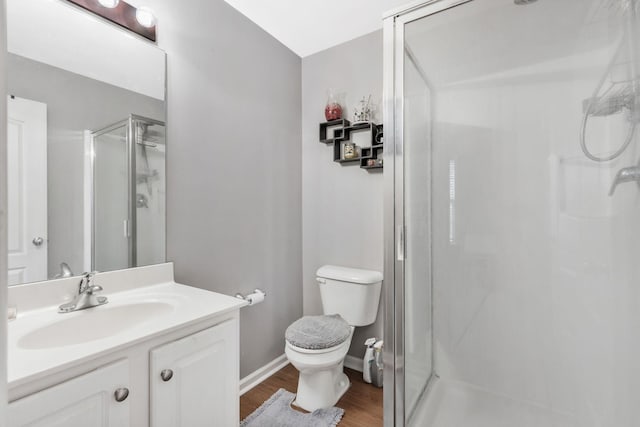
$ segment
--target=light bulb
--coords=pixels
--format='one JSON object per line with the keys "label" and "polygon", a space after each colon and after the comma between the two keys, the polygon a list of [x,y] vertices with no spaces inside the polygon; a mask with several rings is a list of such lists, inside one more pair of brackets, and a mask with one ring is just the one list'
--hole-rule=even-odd
{"label": "light bulb", "polygon": [[118,6],[120,0],[98,0],[98,1],[103,7],[110,8],[114,8]]}
{"label": "light bulb", "polygon": [[136,19],[139,24],[147,28],[150,28],[156,25],[156,18],[152,11],[146,7],[142,7],[137,9],[136,14]]}

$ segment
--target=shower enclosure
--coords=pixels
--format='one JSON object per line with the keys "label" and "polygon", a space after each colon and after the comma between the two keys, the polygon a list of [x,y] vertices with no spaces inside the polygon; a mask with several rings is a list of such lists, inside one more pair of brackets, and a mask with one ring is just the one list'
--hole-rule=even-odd
{"label": "shower enclosure", "polygon": [[90,138],[92,158],[91,237],[91,270],[106,271],[165,262],[165,126],[163,122],[131,114],[129,118],[92,133]]}
{"label": "shower enclosure", "polygon": [[385,259],[386,306],[385,392],[385,425],[432,427],[636,427],[640,425],[640,249],[640,131],[640,68],[638,0],[436,0],[393,12],[384,20],[385,130]]}

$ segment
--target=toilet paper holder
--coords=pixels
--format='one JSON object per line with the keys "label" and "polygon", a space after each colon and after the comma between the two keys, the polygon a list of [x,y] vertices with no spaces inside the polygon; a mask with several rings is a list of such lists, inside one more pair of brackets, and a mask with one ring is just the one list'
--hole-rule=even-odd
{"label": "toilet paper holder", "polygon": [[266,296],[266,292],[260,289],[256,288],[251,294],[245,295],[238,293],[235,296],[236,298],[244,300],[248,302],[249,304],[247,305],[254,305],[260,303],[264,300]]}

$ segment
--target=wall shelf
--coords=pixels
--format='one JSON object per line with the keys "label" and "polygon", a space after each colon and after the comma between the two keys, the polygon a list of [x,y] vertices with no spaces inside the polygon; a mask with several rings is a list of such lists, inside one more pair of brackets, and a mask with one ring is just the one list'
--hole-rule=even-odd
{"label": "wall shelf", "polygon": [[334,159],[334,162],[341,163],[345,163],[360,162],[362,158],[363,157],[356,157],[358,158],[346,159]]}
{"label": "wall shelf", "polygon": [[[340,120],[335,120],[321,123],[320,125],[319,136],[320,142],[327,144],[331,144],[335,142],[336,139],[340,139],[342,136],[342,132],[344,128],[350,126],[350,122],[345,119],[338,119]],[[328,139],[328,130],[334,127],[332,137]]]}
{"label": "wall shelf", "polygon": [[[369,171],[381,170],[384,166],[381,164],[369,165],[369,160],[380,160],[383,150],[383,125],[370,122],[351,123],[345,119],[341,119],[320,123],[319,128],[319,142],[333,145],[333,158],[334,162],[342,164],[359,163],[360,168]],[[359,157],[348,159],[343,158],[343,147],[344,143],[351,140],[352,134],[357,132],[369,132],[370,136],[370,145],[366,146],[356,146],[360,153]]]}

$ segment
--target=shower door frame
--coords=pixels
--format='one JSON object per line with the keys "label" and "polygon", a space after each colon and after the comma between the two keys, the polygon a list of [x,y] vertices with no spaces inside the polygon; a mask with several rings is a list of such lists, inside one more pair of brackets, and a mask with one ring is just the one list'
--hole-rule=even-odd
{"label": "shower door frame", "polygon": [[[385,14],[383,22],[383,103],[385,138],[384,163],[384,245],[385,259],[384,263],[385,321],[384,330],[385,340],[384,355],[384,427],[404,427],[406,423],[405,390],[405,251],[406,242],[405,205],[404,190],[405,186],[404,151],[404,90],[405,26],[409,23],[472,1],[474,0],[422,0]],[[435,360],[432,356],[431,375],[425,387],[425,392],[435,376]],[[433,354],[433,344],[434,326],[432,321],[431,349]],[[433,320],[433,298],[431,316]]]}

